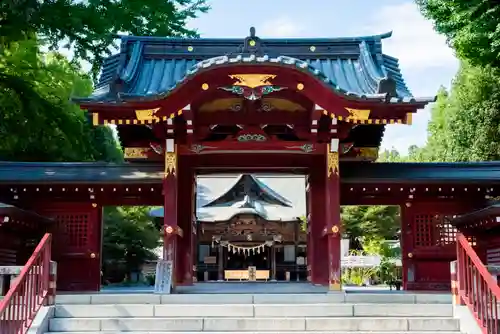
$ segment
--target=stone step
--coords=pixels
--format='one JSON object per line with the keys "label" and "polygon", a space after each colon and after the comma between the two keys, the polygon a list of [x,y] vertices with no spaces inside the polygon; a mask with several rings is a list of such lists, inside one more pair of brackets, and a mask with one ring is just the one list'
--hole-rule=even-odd
{"label": "stone step", "polygon": [[193,305],[179,304],[148,305],[134,304],[100,305],[62,305],[56,305],[54,318],[101,318],[105,317],[116,318],[147,317],[170,317],[190,318],[194,317],[205,318],[215,317],[230,318],[241,317],[274,318],[285,317],[289,318],[302,317],[350,317],[354,316],[371,317],[453,317],[453,308],[451,304],[376,304],[353,304],[342,303],[338,304],[230,304],[226,305],[216,304],[197,304]]}
{"label": "stone step", "polygon": [[162,295],[149,293],[151,294],[82,294],[78,295],[64,294],[57,295],[56,300],[56,304],[80,304],[84,305],[93,304],[299,304],[330,303],[381,303],[386,304],[390,303],[401,304],[451,304],[452,301],[451,294],[407,293],[337,293],[297,294],[182,294]]}
{"label": "stone step", "polygon": [[181,332],[197,332],[201,331],[210,332],[258,332],[307,331],[350,332],[361,331],[370,332],[425,331],[438,332],[459,330],[459,320],[450,318],[422,318],[414,317],[408,318],[384,317],[368,317],[290,318],[159,318],[143,317],[145,318],[58,318],[50,319],[48,331],[57,332],[93,331],[124,331],[128,332],[135,331],[158,332],[167,330]]}
{"label": "stone step", "polygon": [[[193,332],[167,332],[135,331],[130,332],[116,331],[88,331],[86,332],[80,331],[78,332],[51,332],[46,334],[121,334],[125,333],[130,334],[180,334],[178,333],[187,334],[198,334],[202,333],[217,334],[229,334],[229,332],[205,332],[201,331]],[[324,331],[319,332],[317,331],[306,331],[308,332],[300,331],[285,332],[281,331],[277,332],[275,331],[267,332],[269,331],[261,332],[230,332],[230,334],[305,334],[303,333],[312,334],[372,334],[375,332],[369,331],[370,332],[364,331],[362,332],[358,331],[354,332],[352,331],[348,332],[344,331],[340,332]],[[392,331],[390,332],[376,332],[376,334],[429,334],[429,331]],[[440,331],[439,334],[460,334],[460,331]]]}

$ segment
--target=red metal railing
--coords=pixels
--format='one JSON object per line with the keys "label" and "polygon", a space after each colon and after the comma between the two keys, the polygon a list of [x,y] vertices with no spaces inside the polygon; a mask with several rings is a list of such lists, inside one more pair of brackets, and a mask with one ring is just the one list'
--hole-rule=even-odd
{"label": "red metal railing", "polygon": [[499,334],[498,313],[498,309],[500,297],[500,287],[479,258],[467,239],[462,233],[457,233],[457,269],[458,291],[460,297],[473,313],[484,334]]}
{"label": "red metal railing", "polygon": [[19,275],[0,304],[0,334],[25,334],[28,330],[36,315],[41,306],[45,303],[49,290],[49,277],[51,254],[51,234],[45,234]]}

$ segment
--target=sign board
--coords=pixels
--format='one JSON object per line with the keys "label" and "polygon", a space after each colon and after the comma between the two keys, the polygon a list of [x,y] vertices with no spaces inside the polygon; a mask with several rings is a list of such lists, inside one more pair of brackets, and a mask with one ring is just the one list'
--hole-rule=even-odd
{"label": "sign board", "polygon": [[165,260],[158,260],[156,268],[155,288],[153,292],[160,294],[170,294],[172,286],[173,266],[173,262]]}
{"label": "sign board", "polygon": [[257,279],[256,271],[256,267],[254,266],[249,266],[248,269],[248,280],[251,281],[256,281]]}

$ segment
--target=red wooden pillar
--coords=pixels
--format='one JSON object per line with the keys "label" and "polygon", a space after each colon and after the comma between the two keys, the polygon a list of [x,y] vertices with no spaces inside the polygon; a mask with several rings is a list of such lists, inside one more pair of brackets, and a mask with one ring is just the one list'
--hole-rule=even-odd
{"label": "red wooden pillar", "polygon": [[193,222],[192,222],[194,210],[193,204],[194,188],[194,179],[193,174],[194,170],[188,165],[186,160],[180,157],[179,164],[179,185],[178,202],[177,209],[179,213],[178,219],[178,223],[184,234],[182,238],[179,241],[178,251],[183,255],[178,259],[179,269],[179,283],[183,285],[193,285],[193,279]]}
{"label": "red wooden pillar", "polygon": [[163,183],[164,201],[164,260],[172,262],[172,289],[174,289],[179,277],[179,272],[178,257],[177,255],[179,238],[182,234],[182,230],[179,228],[177,220],[177,194],[178,190],[177,169],[177,152],[175,143],[173,139],[166,139],[165,158],[165,166]]}
{"label": "red wooden pillar", "polygon": [[326,189],[327,180],[326,165],[327,167],[326,153],[325,155],[313,157],[314,161],[309,179],[310,191],[310,214],[308,222],[308,226],[310,234],[308,240],[308,256],[311,252],[308,262],[310,259],[311,278],[312,284],[325,285],[329,285],[329,257],[328,259],[329,250],[328,239],[326,235],[327,217],[327,211],[328,199]]}
{"label": "red wooden pillar", "polygon": [[329,291],[341,291],[341,236],[340,197],[339,166],[338,141],[332,140],[331,144],[327,145],[326,189],[326,221],[324,233],[328,241],[328,265]]}

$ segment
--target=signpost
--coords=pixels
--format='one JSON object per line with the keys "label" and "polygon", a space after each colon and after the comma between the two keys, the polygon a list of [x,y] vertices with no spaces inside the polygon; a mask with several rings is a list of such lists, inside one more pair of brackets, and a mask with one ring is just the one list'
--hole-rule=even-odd
{"label": "signpost", "polygon": [[172,261],[162,260],[158,260],[156,268],[155,288],[153,292],[160,294],[170,294],[172,289],[172,278],[173,274],[172,271],[173,265]]}

